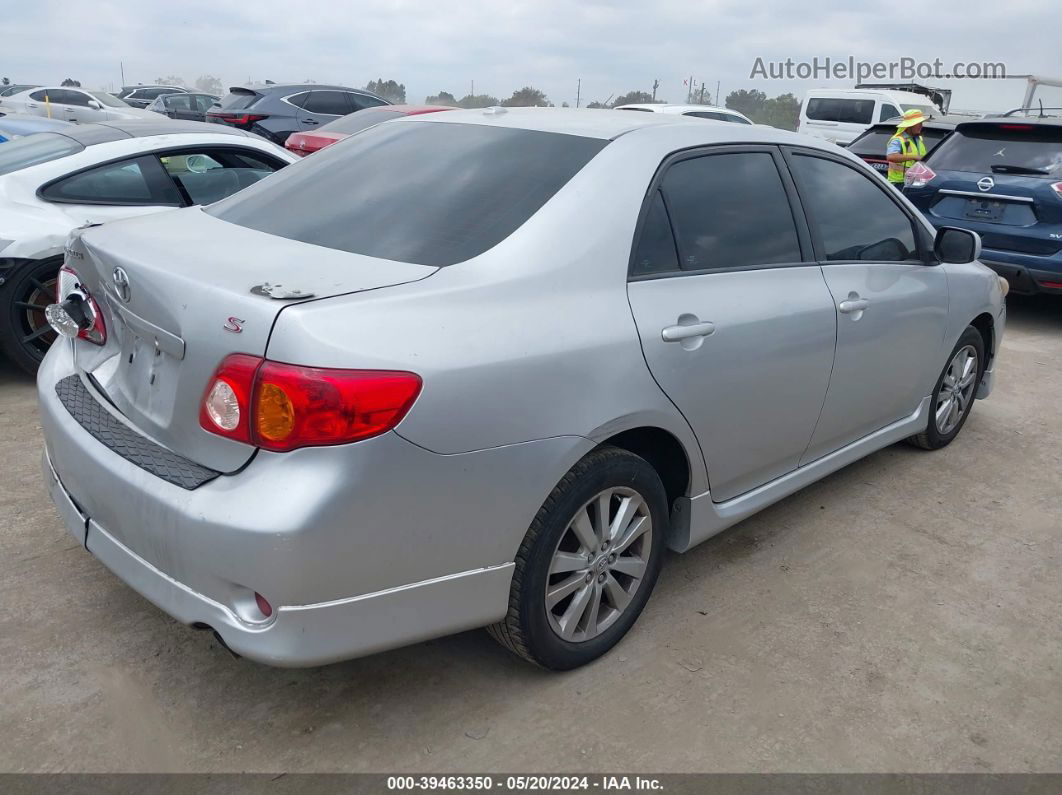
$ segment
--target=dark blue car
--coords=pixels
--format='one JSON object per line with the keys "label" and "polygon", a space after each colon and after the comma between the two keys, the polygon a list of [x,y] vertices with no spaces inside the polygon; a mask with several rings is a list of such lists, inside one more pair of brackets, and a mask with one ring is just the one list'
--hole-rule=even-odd
{"label": "dark blue car", "polygon": [[904,192],[935,226],[960,226],[980,233],[983,244],[981,261],[1009,280],[1013,293],[1062,293],[1062,117],[1009,115],[960,123],[953,134],[933,152],[926,164],[928,171],[914,170]]}

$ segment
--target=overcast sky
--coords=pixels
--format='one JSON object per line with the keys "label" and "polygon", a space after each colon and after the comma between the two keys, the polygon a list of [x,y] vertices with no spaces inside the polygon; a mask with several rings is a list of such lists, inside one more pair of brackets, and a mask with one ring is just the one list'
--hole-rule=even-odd
{"label": "overcast sky", "polygon": [[[854,81],[749,79],[756,57],[772,61],[854,57],[871,62],[901,59],[1004,62],[1009,73],[1062,74],[1059,40],[1061,0],[929,0],[925,2],[822,0],[798,3],[743,0],[599,0],[593,3],[570,0],[375,0],[371,2],[276,0],[93,0],[0,0],[0,73],[17,82],[56,83],[69,76],[90,87],[118,89],[123,61],[126,83],[147,82],[175,74],[191,82],[204,73],[220,77],[226,86],[260,80],[332,82],[360,87],[374,77],[404,82],[410,102],[445,89],[459,97],[471,90],[504,98],[525,84],[542,89],[555,104],[575,103],[577,80],[582,79],[582,104],[637,89],[651,91],[654,78],[659,79],[658,98],[685,102],[684,79],[692,76],[714,94],[717,80],[723,96],[737,88],[757,88],[771,95],[826,85],[854,85]],[[1012,82],[953,81],[955,107],[987,109],[1016,104],[1023,90]],[[889,25],[888,16],[903,20]]]}

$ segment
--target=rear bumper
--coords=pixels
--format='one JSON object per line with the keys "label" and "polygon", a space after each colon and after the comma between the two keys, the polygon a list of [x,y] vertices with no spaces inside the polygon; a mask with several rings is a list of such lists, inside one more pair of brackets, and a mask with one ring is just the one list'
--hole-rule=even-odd
{"label": "rear bumper", "polygon": [[[166,482],[110,449],[74,420],[56,394],[55,385],[73,372],[68,344],[54,345],[38,371],[40,410],[46,445],[44,477],[68,532],[130,586],[182,623],[212,626],[232,650],[263,663],[287,666],[321,665],[491,623],[505,614],[515,552],[546,495],[566,470],[594,444],[580,437],[563,437],[450,456],[433,454],[391,433],[351,445],[305,449],[286,454],[259,454],[238,474],[224,475],[191,490]],[[255,607],[254,592],[262,594],[274,608],[268,620]]]}
{"label": "rear bumper", "polygon": [[153,566],[81,512],[64,487],[45,453],[43,467],[48,489],[70,534],[79,541],[113,573],[148,600],[182,623],[211,627],[233,652],[265,664],[289,667],[313,666],[368,654],[446,634],[483,626],[498,619],[506,606],[513,569],[513,563],[461,573],[345,599],[316,604],[279,607],[268,621],[246,621],[231,607],[205,596]]}
{"label": "rear bumper", "polygon": [[[1016,294],[1030,295],[1039,293],[1062,294],[1062,264],[1057,272],[1046,270],[1011,261],[1003,261],[1003,252],[984,250],[980,261],[1008,281],[1011,291]],[[1017,254],[1005,258],[1008,260],[1019,259],[1026,255]],[[1028,259],[1042,260],[1043,258],[1027,256]]]}

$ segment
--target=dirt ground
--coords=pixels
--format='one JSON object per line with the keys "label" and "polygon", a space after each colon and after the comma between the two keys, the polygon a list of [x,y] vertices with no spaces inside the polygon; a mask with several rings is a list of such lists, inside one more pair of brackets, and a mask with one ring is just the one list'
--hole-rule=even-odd
{"label": "dirt ground", "polygon": [[278,670],[232,657],[208,635],[176,623],[119,581],[62,531],[39,477],[40,435],[32,381],[0,361],[0,452],[4,468],[0,505],[0,768],[4,771],[923,771],[1062,771],[1062,300],[1013,299],[993,398],[979,403],[957,442],[934,454],[897,445],[854,464],[682,556],[670,556],[656,591],[635,630],[611,654],[582,670],[560,675],[541,672],[507,655],[479,631],[342,664],[311,670]]}

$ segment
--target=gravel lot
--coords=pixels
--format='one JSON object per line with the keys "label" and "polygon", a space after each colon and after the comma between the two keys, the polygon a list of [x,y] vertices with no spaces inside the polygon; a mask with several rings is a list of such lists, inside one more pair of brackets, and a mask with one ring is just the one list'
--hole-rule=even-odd
{"label": "gravel lot", "polygon": [[208,635],[177,624],[117,580],[62,531],[39,476],[40,435],[32,381],[0,360],[0,451],[6,468],[0,500],[0,770],[5,771],[873,771],[1062,771],[1062,337],[1062,300],[1013,299],[993,398],[979,403],[958,441],[937,454],[897,445],[843,470],[682,556],[671,556],[650,605],[626,641],[598,663],[566,675],[545,674],[510,657],[478,631],[325,668],[295,671],[272,669],[232,657]]}

